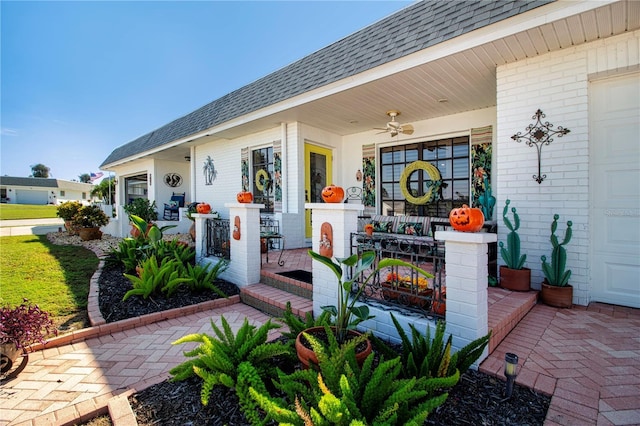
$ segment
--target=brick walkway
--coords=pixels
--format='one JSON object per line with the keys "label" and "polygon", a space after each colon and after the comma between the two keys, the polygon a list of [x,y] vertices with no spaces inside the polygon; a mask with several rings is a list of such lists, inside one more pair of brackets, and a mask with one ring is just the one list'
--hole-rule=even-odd
{"label": "brick walkway", "polygon": [[[55,339],[53,343],[58,346],[32,353],[27,368],[15,379],[0,385],[0,425],[67,425],[89,419],[97,412],[106,412],[108,402],[119,401],[120,414],[126,418],[126,396],[166,379],[170,368],[185,360],[181,352],[194,346],[189,345],[171,346],[171,342],[189,333],[211,332],[210,320],[218,321],[222,314],[236,330],[247,317],[252,324],[259,325],[270,319],[267,315],[240,303],[236,297],[231,301],[221,301],[198,307],[151,315],[144,319],[135,319],[100,325]],[[517,382],[553,396],[545,425],[640,425],[640,310],[596,303],[589,306],[562,310],[537,304],[485,361],[480,366],[481,370],[502,377],[504,354],[512,351],[521,358]],[[309,264],[295,264],[295,269],[307,269]],[[97,306],[92,300],[95,290],[91,290],[90,309]],[[299,262],[292,255],[286,262]],[[132,424],[129,420],[118,424]]]}

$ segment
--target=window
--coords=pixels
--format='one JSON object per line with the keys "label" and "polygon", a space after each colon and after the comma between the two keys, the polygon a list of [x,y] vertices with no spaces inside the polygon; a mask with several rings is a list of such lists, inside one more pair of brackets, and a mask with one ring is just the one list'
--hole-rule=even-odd
{"label": "window", "polygon": [[253,189],[254,202],[266,205],[260,212],[267,213],[272,213],[274,210],[274,198],[273,177],[274,173],[273,156],[273,147],[252,150]]}
{"label": "window", "polygon": [[125,178],[125,190],[126,196],[125,200],[126,204],[130,204],[134,199],[139,198],[147,198],[147,191],[148,187],[147,182],[147,173],[138,175]]}
{"label": "window", "polygon": [[85,200],[86,198],[86,192],[82,192],[82,199]]}
{"label": "window", "polygon": [[62,190],[59,192],[59,196],[63,197],[65,196],[65,192],[66,191]]}
{"label": "window", "polygon": [[[381,197],[382,201],[381,209],[383,214],[412,215],[442,217],[447,217],[451,209],[469,203],[470,184],[469,163],[469,138],[465,136],[434,141],[382,148],[380,154]],[[436,167],[440,174],[442,182],[435,195],[428,203],[419,205],[412,203],[402,194],[400,180],[403,170],[411,163],[418,160],[425,161]],[[407,182],[407,188],[414,197],[418,198],[427,193],[433,184],[429,175],[425,170],[419,169],[409,174]]]}

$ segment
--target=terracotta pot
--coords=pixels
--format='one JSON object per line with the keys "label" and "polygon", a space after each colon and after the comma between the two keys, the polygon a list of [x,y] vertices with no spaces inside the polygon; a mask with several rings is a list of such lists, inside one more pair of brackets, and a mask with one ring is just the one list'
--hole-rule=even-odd
{"label": "terracotta pot", "polygon": [[[295,346],[298,358],[302,364],[304,369],[308,369],[310,365],[318,365],[318,359],[314,351],[303,344],[301,340],[303,336],[301,332],[296,339]],[[361,367],[365,360],[372,351],[372,347],[371,343],[368,339],[366,342],[366,348],[362,351],[356,353],[356,360]],[[322,333],[324,333],[324,327],[320,326],[316,327],[312,327],[303,331],[312,335]],[[354,336],[358,336],[362,334],[351,329],[347,334]]]}
{"label": "terracotta pot", "polygon": [[[14,343],[2,343],[0,346],[0,372],[3,376],[3,381],[16,377],[26,366],[28,362],[28,354],[17,348]],[[22,354],[22,359],[19,366],[16,361],[20,358]]]}
{"label": "terracotta pot", "polygon": [[529,268],[525,268],[518,270],[509,268],[503,265],[499,267],[500,273],[500,285],[502,288],[514,291],[530,291],[531,271]]}
{"label": "terracotta pot", "polygon": [[94,228],[79,228],[78,230],[78,234],[83,241],[87,241],[92,240],[101,239],[102,235],[102,231],[101,233],[99,226]]}
{"label": "terracotta pot", "polygon": [[560,308],[572,308],[573,292],[573,288],[570,284],[563,287],[553,286],[547,284],[545,279],[542,284],[540,295],[541,300],[547,305]]}
{"label": "terracotta pot", "polygon": [[78,227],[74,226],[72,221],[70,220],[65,220],[64,223],[65,228],[70,236],[78,235]]}
{"label": "terracotta pot", "polygon": [[418,291],[418,293],[412,292],[409,288],[401,286],[396,286],[389,282],[382,282],[381,284],[383,288],[382,292],[384,300],[397,300],[403,304],[424,308],[428,303],[430,301],[422,297],[431,297],[433,294],[433,289],[426,289]]}

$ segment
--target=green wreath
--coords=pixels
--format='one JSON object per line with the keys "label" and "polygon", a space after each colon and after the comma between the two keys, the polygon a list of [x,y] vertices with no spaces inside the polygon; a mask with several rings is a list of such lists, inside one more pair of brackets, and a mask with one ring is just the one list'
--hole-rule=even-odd
{"label": "green wreath", "polygon": [[399,181],[401,192],[406,200],[416,205],[422,205],[428,203],[431,199],[434,185],[430,185],[428,190],[422,197],[415,197],[409,192],[408,183],[409,178],[414,171],[423,170],[429,175],[432,181],[436,181],[440,180],[440,174],[437,168],[430,163],[425,161],[414,161],[404,168]]}
{"label": "green wreath", "polygon": [[269,180],[269,176],[266,170],[262,169],[261,169],[256,173],[255,180],[255,184],[257,189],[261,192],[263,192],[265,188],[264,187],[265,183]]}

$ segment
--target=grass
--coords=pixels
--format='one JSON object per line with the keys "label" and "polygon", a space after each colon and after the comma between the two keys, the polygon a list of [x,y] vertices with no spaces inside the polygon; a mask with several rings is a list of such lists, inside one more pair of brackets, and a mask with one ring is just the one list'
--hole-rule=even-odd
{"label": "grass", "polygon": [[27,235],[26,236],[0,237],[0,305],[18,306],[26,298],[51,314],[61,331],[84,328],[88,326],[87,305],[90,279],[97,268],[99,261],[93,252],[83,247],[75,246],[60,246],[50,243],[45,236]]}
{"label": "grass", "polygon": [[15,204],[4,204],[0,204],[0,220],[7,220],[31,219],[50,218],[57,218],[56,211],[57,213],[57,207],[53,205],[37,205]]}

